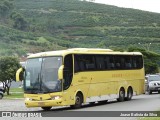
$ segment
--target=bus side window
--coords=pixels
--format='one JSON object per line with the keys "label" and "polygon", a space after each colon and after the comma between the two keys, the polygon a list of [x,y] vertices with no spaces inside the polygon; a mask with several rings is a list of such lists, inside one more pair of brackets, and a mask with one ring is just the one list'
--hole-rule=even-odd
{"label": "bus side window", "polygon": [[122,62],[122,57],[120,56],[115,56],[115,66],[117,70],[118,70],[122,68],[122,64],[121,66]]}
{"label": "bus side window", "polygon": [[104,56],[104,58],[105,70],[111,69],[110,68],[109,61],[109,57],[108,56]]}
{"label": "bus side window", "polygon": [[86,69],[89,70],[95,69],[95,65],[93,63],[89,63],[87,64],[86,65]]}
{"label": "bus side window", "polygon": [[64,59],[64,79],[63,86],[64,90],[68,89],[72,81],[73,75],[73,63],[72,54],[68,54],[70,55],[66,55]]}
{"label": "bus side window", "polygon": [[97,55],[95,56],[96,60],[97,70],[104,70],[106,65],[105,66],[105,61],[104,56]]}
{"label": "bus side window", "polygon": [[80,66],[76,57],[74,55],[74,71],[75,73],[80,71]]}
{"label": "bus side window", "polygon": [[121,68],[120,63],[116,63],[116,68],[119,69]]}
{"label": "bus side window", "polygon": [[109,56],[109,61],[108,68],[111,69],[115,69],[114,57],[113,56]]}
{"label": "bus side window", "polygon": [[95,62],[94,55],[83,55],[83,58],[85,62],[83,63],[85,63],[85,67],[86,69],[84,70],[88,71],[95,70],[96,66],[95,67]]}
{"label": "bus side window", "polygon": [[131,63],[125,63],[125,67],[127,68],[131,68]]}
{"label": "bus side window", "polygon": [[139,69],[143,67],[143,61],[142,56],[137,56],[136,59],[137,68],[139,68]]}
{"label": "bus side window", "polygon": [[139,69],[143,67],[143,63],[142,56],[136,56],[132,57],[132,68],[135,69]]}
{"label": "bus side window", "polygon": [[74,55],[74,72],[76,73],[82,71],[86,70],[85,69],[85,62],[84,64],[83,56],[81,55]]}
{"label": "bus side window", "polygon": [[132,67],[132,60],[130,56],[125,56],[125,69],[131,69]]}
{"label": "bus side window", "polygon": [[137,68],[137,66],[136,62],[133,62],[133,67],[136,68]]}
{"label": "bus side window", "polygon": [[133,58],[133,68],[136,69],[137,67],[136,57],[135,59],[133,56],[132,60]]}
{"label": "bus side window", "polygon": [[81,60],[79,61],[80,71],[84,71],[85,69],[85,65],[84,60]]}

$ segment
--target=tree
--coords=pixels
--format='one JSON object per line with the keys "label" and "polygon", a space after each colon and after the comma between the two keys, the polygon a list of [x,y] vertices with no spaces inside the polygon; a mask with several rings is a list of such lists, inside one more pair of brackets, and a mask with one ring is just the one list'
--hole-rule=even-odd
{"label": "tree", "polygon": [[10,57],[0,57],[0,82],[4,83],[3,84],[4,89],[7,93],[8,96],[9,94],[9,92],[11,84],[12,81],[15,80],[15,77],[17,69],[20,67],[20,62],[19,64],[18,58],[9,56]]}
{"label": "tree", "polygon": [[158,72],[158,64],[156,63],[150,62],[146,62],[145,65],[146,66],[145,69],[146,73],[154,74]]}
{"label": "tree", "polygon": [[10,17],[14,22],[13,27],[20,30],[25,30],[27,27],[27,21],[23,16],[22,14],[15,12],[13,12],[10,16]]}
{"label": "tree", "polygon": [[4,17],[8,16],[8,14],[12,11],[13,7],[13,3],[9,0],[1,0],[0,3],[0,17],[1,15],[4,19]]}
{"label": "tree", "polygon": [[158,70],[158,65],[159,67],[158,63],[160,60],[160,55],[154,52],[149,51],[144,49],[133,47],[129,47],[128,50],[130,52],[134,52],[135,51],[136,52],[137,51],[142,53],[144,57],[144,61],[145,71],[146,74],[152,74],[160,72]]}

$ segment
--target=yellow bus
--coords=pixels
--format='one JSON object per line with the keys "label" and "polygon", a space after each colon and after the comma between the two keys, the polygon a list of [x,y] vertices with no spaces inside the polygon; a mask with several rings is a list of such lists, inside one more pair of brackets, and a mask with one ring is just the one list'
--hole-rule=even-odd
{"label": "yellow bus", "polygon": [[144,93],[144,83],[145,79],[143,62],[143,55],[139,52],[119,52],[113,51],[109,49],[100,49],[78,48],[64,50],[44,52],[30,55],[27,60],[25,68],[21,68],[17,71],[16,76],[17,81],[22,79],[21,75],[20,73],[24,72],[24,89],[25,105],[28,107],[40,107],[45,110],[50,110],[54,106],[67,106],[69,105],[74,108],[80,108],[83,103],[88,103],[103,102],[112,99],[116,99],[121,102],[125,100],[131,100],[133,95],[138,95]]}

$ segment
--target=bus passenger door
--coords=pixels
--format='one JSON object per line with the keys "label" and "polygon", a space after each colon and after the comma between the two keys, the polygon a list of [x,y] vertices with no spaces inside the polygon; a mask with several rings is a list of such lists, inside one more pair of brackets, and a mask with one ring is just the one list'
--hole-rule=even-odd
{"label": "bus passenger door", "polygon": [[63,97],[66,104],[67,104],[71,103],[69,102],[74,98],[70,96],[74,96],[72,94],[73,89],[72,91],[72,85],[71,87],[73,76],[73,63],[72,54],[68,54],[70,55],[66,55],[64,59],[64,64],[63,79],[64,77],[63,82]]}

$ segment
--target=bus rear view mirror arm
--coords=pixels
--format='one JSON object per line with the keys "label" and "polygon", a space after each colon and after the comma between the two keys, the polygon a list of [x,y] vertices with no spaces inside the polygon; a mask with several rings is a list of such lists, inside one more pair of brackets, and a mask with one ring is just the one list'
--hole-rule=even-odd
{"label": "bus rear view mirror arm", "polygon": [[61,65],[58,71],[58,79],[61,80],[63,79],[63,75],[64,65]]}
{"label": "bus rear view mirror arm", "polygon": [[22,81],[23,79],[23,74],[25,70],[26,69],[22,67],[18,69],[16,73],[16,79],[17,83],[18,81]]}

